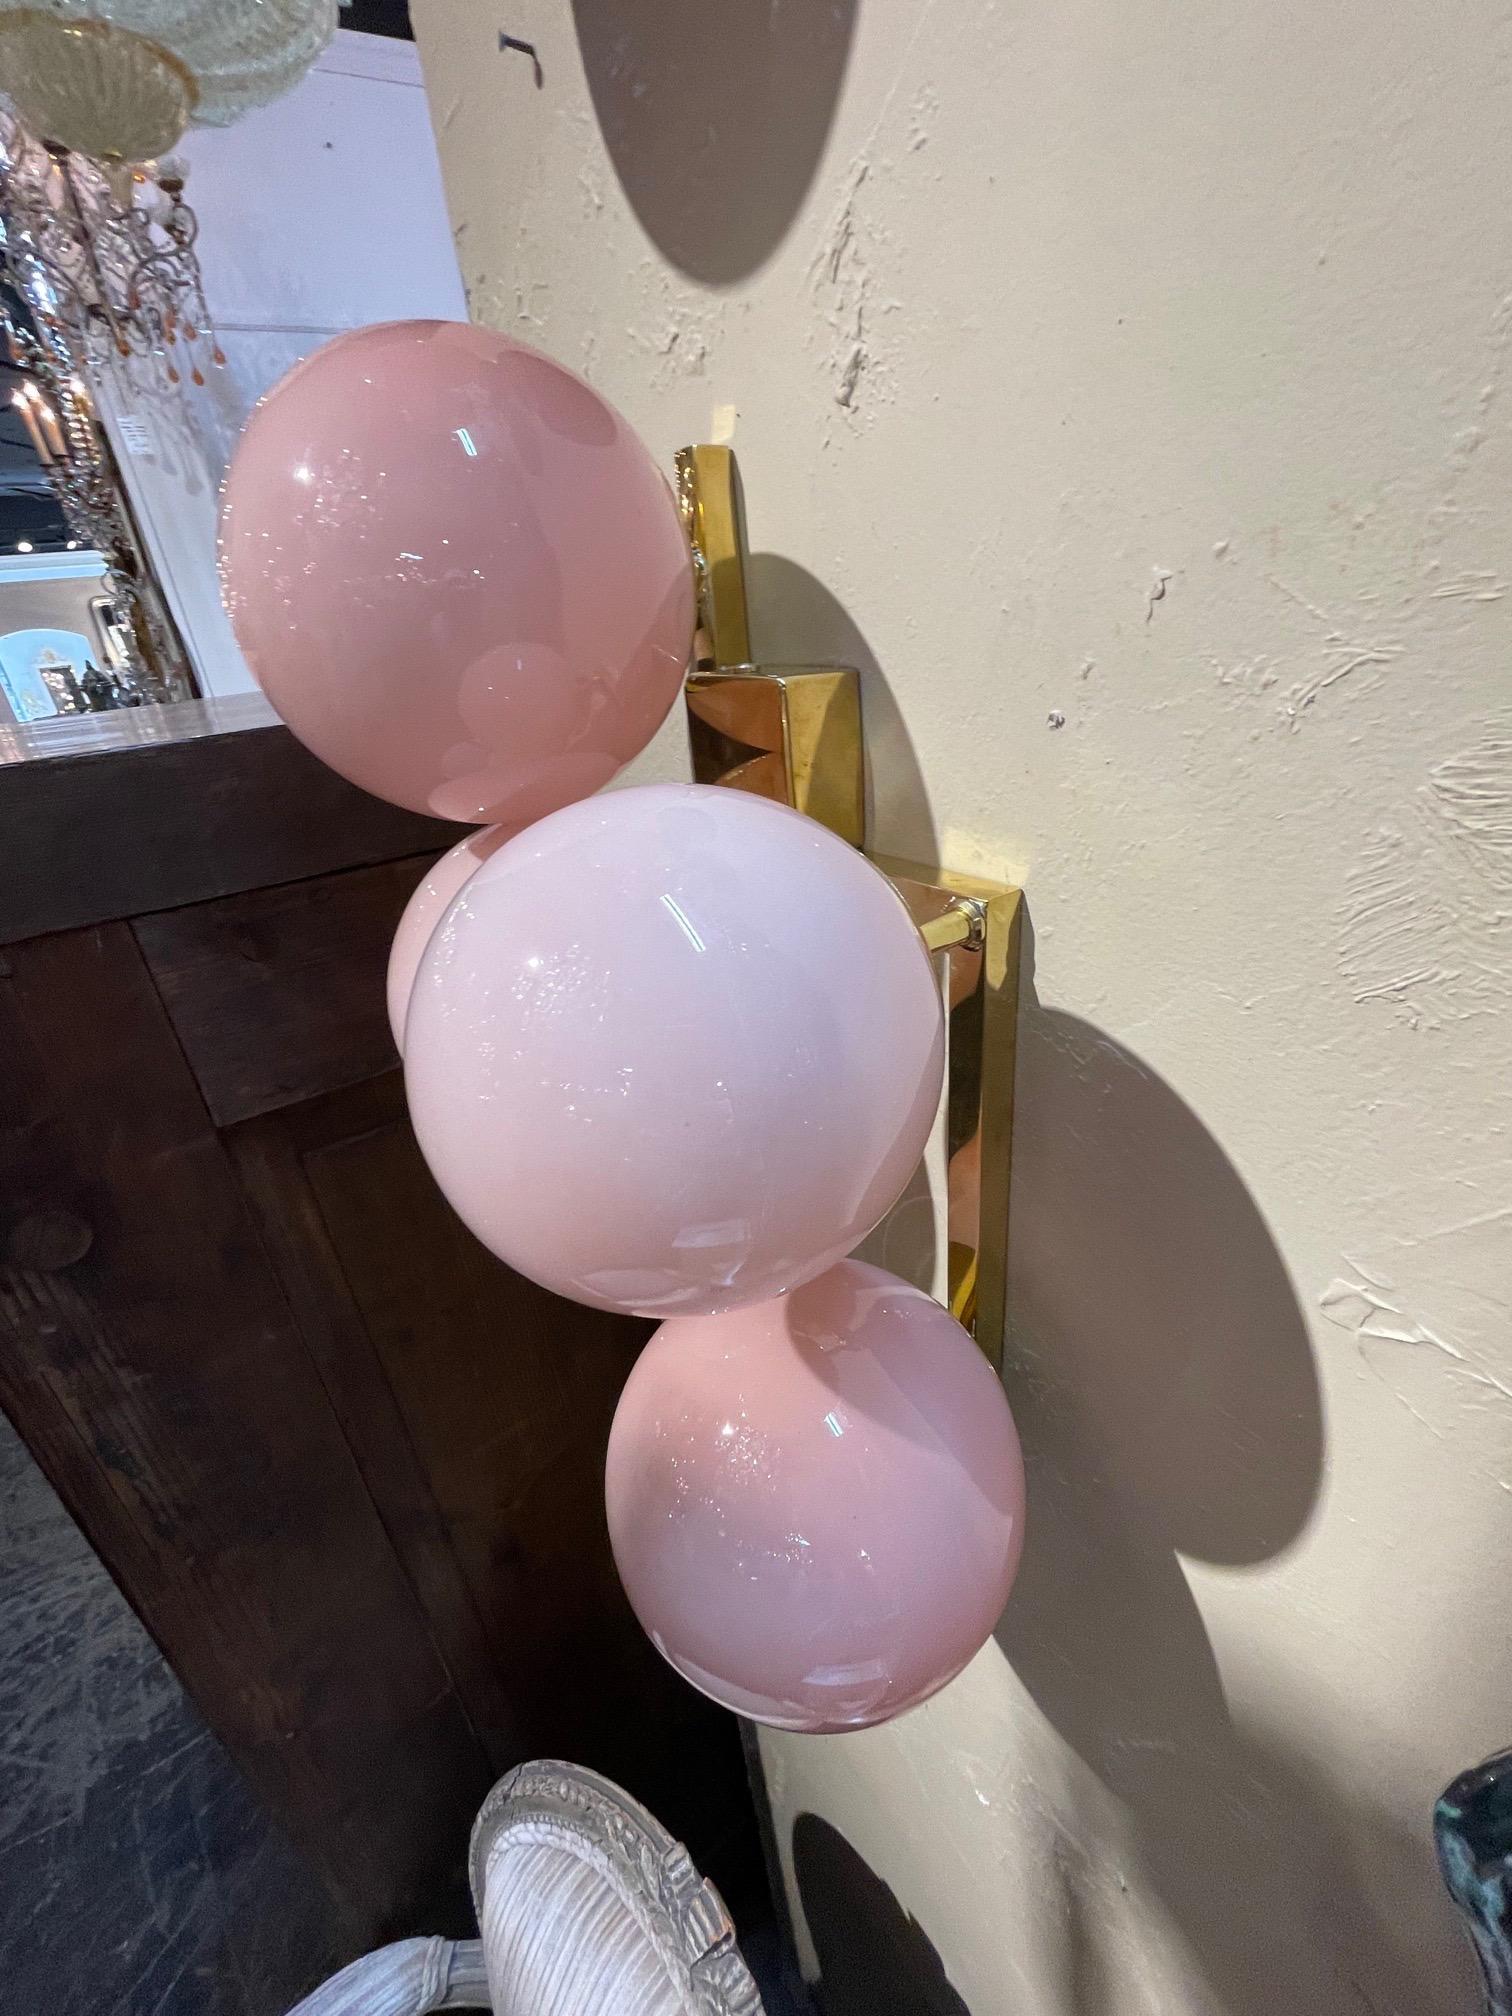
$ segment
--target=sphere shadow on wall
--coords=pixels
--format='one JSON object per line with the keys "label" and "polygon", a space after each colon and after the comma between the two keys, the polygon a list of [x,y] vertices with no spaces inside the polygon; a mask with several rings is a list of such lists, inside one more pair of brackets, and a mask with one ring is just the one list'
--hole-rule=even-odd
{"label": "sphere shadow on wall", "polygon": [[[903,715],[874,651],[850,611],[819,578],[788,557],[765,551],[750,554],[747,568],[755,659],[767,663],[851,665],[860,673],[865,726],[867,829],[879,847],[906,858],[930,861],[939,858],[936,832],[921,767]],[[899,1275],[930,1293],[935,1278],[937,1212],[927,1160],[920,1164],[894,1208],[859,1247],[855,1256]]]}
{"label": "sphere shadow on wall", "polygon": [[764,663],[852,665],[860,672],[865,730],[867,829],[873,845],[885,852],[921,861],[938,860],[938,840],[921,765],[901,709],[880,663],[856,619],[824,582],[787,556],[762,551],[751,554],[748,565],[754,657]]}
{"label": "sphere shadow on wall", "polygon": [[[1038,1002],[1029,984],[1021,1026],[1016,1112],[1008,1389],[1024,1444],[1029,1502],[1024,1566],[995,1636],[1039,1710],[1127,1815],[1131,1851],[1204,1972],[1216,2007],[1240,2016],[1281,2008],[1341,2007],[1318,1982],[1334,1964],[1308,1939],[1274,1950],[1276,1926],[1297,1923],[1327,1886],[1345,1881],[1319,1801],[1297,1793],[1308,1771],[1293,1759],[1263,1760],[1231,1716],[1222,1675],[1185,1563],[1251,1570],[1287,1552],[1312,1519],[1324,1470],[1325,1438],[1318,1369],[1286,1264],[1244,1179],[1191,1107],[1144,1060],[1092,1024]],[[1112,2016],[1122,2005],[1116,1993],[1087,1992],[1075,2004],[1090,2016]],[[1356,1905],[1328,1892],[1341,1920]]]}
{"label": "sphere shadow on wall", "polygon": [[850,50],[857,0],[729,0],[717,8],[704,0],[657,0],[657,5],[626,8],[615,0],[572,0],[584,69],[607,151],[632,210],[663,256],[687,276],[714,286],[729,286],[753,274],[777,249],[804,201],[830,132]]}
{"label": "sphere shadow on wall", "polygon": [[1323,1473],[1324,1441],[1319,1380],[1302,1311],[1266,1221],[1237,1170],[1191,1108],[1144,1061],[1092,1025],[1037,1003],[1030,992],[1020,1032],[1011,1299],[1013,1346],[1035,1389],[1035,1410],[1094,1459],[1082,1473],[1096,1475],[1172,1548],[1189,1557],[1238,1567],[1271,1559],[1299,1536],[1312,1512]]}
{"label": "sphere shadow on wall", "polygon": [[824,2016],[870,2016],[883,2007],[911,2016],[971,2016],[967,2005],[948,1980],[941,1956],[885,1883],[834,1826],[814,1812],[803,1811],[795,1819],[792,1842],[794,1877],[819,1964]]}

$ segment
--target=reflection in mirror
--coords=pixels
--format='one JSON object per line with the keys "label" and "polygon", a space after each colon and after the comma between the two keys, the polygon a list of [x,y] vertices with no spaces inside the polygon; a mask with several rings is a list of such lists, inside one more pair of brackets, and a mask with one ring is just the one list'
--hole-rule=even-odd
{"label": "reflection in mirror", "polygon": [[[106,711],[129,702],[100,638],[77,630],[40,627],[13,629],[0,634],[0,693],[12,722],[30,722],[61,714]],[[46,573],[11,584],[0,571],[0,617],[15,614],[8,604],[11,587],[50,590],[54,586]],[[99,567],[99,555],[84,555],[85,563]],[[100,599],[91,597],[91,615]]]}
{"label": "reflection in mirror", "polygon": [[149,565],[87,375],[89,368],[57,313],[48,271],[8,211],[0,276],[0,397],[0,707],[12,722],[188,698],[196,691],[186,652]]}
{"label": "reflection in mirror", "polygon": [[[41,150],[53,195],[78,208],[62,238],[50,234],[4,149],[4,113],[0,111],[0,223],[13,272],[27,248],[48,239],[54,268],[78,272],[78,244],[109,248],[115,265],[81,288],[54,285],[70,352],[91,401],[142,572],[127,576],[151,602],[149,628],[176,674],[166,688],[218,698],[256,690],[220,604],[215,559],[219,484],[241,428],[255,401],[301,359],[347,328],[416,316],[464,320],[468,310],[448,226],[430,114],[402,0],[356,0],[326,51],[294,88],[224,127],[189,130],[174,156],[122,174],[70,156],[66,190],[61,164]],[[8,464],[43,503],[57,494],[25,422],[46,404],[67,437],[66,415],[45,384],[24,409],[8,405],[18,381],[14,369],[0,374],[0,420],[14,447]],[[55,518],[47,540],[21,530],[39,554],[97,547],[94,536]],[[129,598],[115,593],[107,631],[143,656]],[[87,621],[38,613],[10,620],[0,608],[0,629],[53,626],[95,639]],[[178,251],[140,285],[143,246],[165,254]],[[22,305],[41,334],[41,294]],[[0,557],[17,549],[0,526]],[[110,313],[90,311],[103,286]],[[100,567],[96,594],[111,594]],[[45,746],[52,716],[38,724]],[[177,340],[165,340],[170,311]],[[0,728],[9,705],[0,691]]]}
{"label": "reflection in mirror", "polygon": [[[464,320],[468,311],[448,226],[429,111],[403,0],[355,0],[327,50],[293,89],[224,127],[188,131],[174,156],[122,174],[72,155],[64,166],[44,148],[37,174],[76,213],[59,239],[20,184],[0,110],[0,254],[12,276],[7,298],[35,337],[46,337],[43,288],[28,297],[25,253],[47,238],[54,267],[76,272],[79,243],[113,248],[114,267],[82,289],[53,284],[71,363],[57,390],[39,379],[36,398],[12,404],[22,376],[0,356],[0,480],[33,515],[0,532],[0,559],[18,557],[21,541],[57,560],[102,552],[93,576],[104,628],[77,607],[9,614],[0,600],[0,630],[52,627],[85,638],[90,662],[106,673],[139,660],[165,669],[158,692],[222,697],[256,690],[221,608],[214,558],[219,484],[242,425],[256,400],[304,356],[350,327],[419,315]],[[124,532],[116,582],[105,579],[110,546],[63,516],[42,406],[68,441],[73,379],[88,390],[94,437]],[[56,655],[80,672],[80,695],[58,677],[65,701],[92,711],[77,642]],[[140,253],[148,244],[154,256],[178,248],[144,289]],[[0,730],[17,710],[0,684]],[[90,313],[103,284],[111,312]],[[38,705],[36,681],[12,672]],[[45,747],[53,714],[37,724]],[[165,341],[170,311],[177,340]]]}

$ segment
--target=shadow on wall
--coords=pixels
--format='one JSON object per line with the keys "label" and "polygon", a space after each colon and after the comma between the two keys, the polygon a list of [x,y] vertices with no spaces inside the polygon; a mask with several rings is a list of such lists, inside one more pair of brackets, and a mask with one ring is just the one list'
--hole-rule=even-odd
{"label": "shadow on wall", "polygon": [[[866,801],[868,835],[880,850],[924,861],[937,859],[937,845],[921,769],[899,709],[869,643],[842,604],[816,577],[791,560],[767,552],[749,558],[747,577],[753,631],[752,648],[757,661],[772,664],[835,664],[855,667],[860,672],[867,758]],[[857,1250],[857,1257],[885,1268],[929,1293],[935,1280],[937,1212],[927,1163],[921,1161],[899,1202]]]}
{"label": "shadow on wall", "polygon": [[[1038,1003],[1033,987],[1033,935],[1027,932],[1016,1116],[1008,1385],[1029,1463],[1029,1532],[1023,1567],[997,1640],[1041,1711],[1127,1814],[1145,1893],[1152,1890],[1204,1980],[1213,2016],[1461,2016],[1478,2005],[1474,1969],[1435,1871],[1427,1810],[1418,1829],[1393,1815],[1390,1786],[1372,1803],[1335,1783],[1285,1732],[1235,1728],[1181,1556],[1240,1571],[1279,1557],[1308,1525],[1325,1461],[1321,1398],[1308,1333],[1281,1257],[1238,1171],[1182,1098],[1135,1055],[1091,1024]],[[795,1875],[822,1969],[826,2016],[886,2008],[910,2016],[966,2010],[924,1934],[850,1845],[823,1819],[803,1813],[794,1827]],[[851,662],[862,671],[872,834],[885,850],[934,859],[937,839],[920,764],[875,656],[846,610],[813,575],[781,556],[756,554],[749,570],[757,656],[772,662]],[[1038,2016],[1127,2016],[1133,1998],[1104,1933],[1122,1877],[1104,1840],[1106,1800],[1075,1841],[1068,1829],[1047,1848],[1060,1887],[1058,1989]],[[991,1878],[984,1871],[981,1909],[992,1911]]]}
{"label": "shadow on wall", "polygon": [[[996,1635],[1039,1708],[1127,1813],[1145,1875],[1201,1968],[1223,2016],[1272,2016],[1277,2009],[1444,2016],[1474,2007],[1474,1988],[1436,1878],[1428,1827],[1405,1831],[1382,1804],[1368,1812],[1279,1735],[1238,1729],[1231,1720],[1212,1648],[1179,1557],[1243,1569],[1279,1556],[1307,1525],[1322,1478],[1324,1443],[1319,1387],[1306,1328],[1281,1258],[1243,1181],[1194,1112],[1136,1056],[1091,1025],[1036,1001],[1028,952],[1018,1072],[1008,1385],[1029,1463],[1029,1531],[1022,1572]],[[1071,1924],[1092,1940],[1108,1869],[1070,1849],[1060,1860]],[[1121,1997],[1082,1953],[1067,1955],[1068,2008],[1080,2016],[1115,2016]]]}
{"label": "shadow on wall", "polygon": [[1452,1925],[1421,1830],[1407,1829],[1382,1800],[1361,1799],[1280,1731],[1238,1730],[1227,1724],[1168,1740],[1163,1752],[1128,1735],[1129,1768],[1109,1773],[1109,1785],[1123,1802],[1137,1865],[1107,1851],[1094,1816],[1064,1818],[1051,1854],[1062,1909],[1040,1919],[1061,1944],[1048,1958],[1049,1990],[1034,2016],[1122,2016],[1154,2006],[1123,1976],[1105,1927],[1126,1882],[1156,1899],[1163,1943],[1184,1959],[1182,1975],[1194,1984],[1170,2005],[1212,2016],[1472,2016],[1483,2004],[1467,1944]]}
{"label": "shadow on wall", "polygon": [[847,65],[857,0],[667,0],[628,9],[618,0],[572,0],[583,65],[605,144],[628,201],[662,256],[686,275],[712,286],[731,286],[756,272],[779,247],[811,185],[829,133]]}
{"label": "shadow on wall", "polygon": [[842,603],[812,573],[785,557],[763,552],[750,556],[747,575],[753,633],[752,648],[759,663],[854,666],[860,672],[867,765],[867,825],[870,845],[883,852],[925,862],[938,859],[938,842],[920,763],[899,707],[868,641]]}
{"label": "shadow on wall", "polygon": [[1079,1496],[1098,1486],[1117,1506],[1117,1526],[1162,1547],[1215,1564],[1255,1564],[1274,1557],[1302,1532],[1317,1497],[1324,1455],[1320,1393],[1308,1333],[1280,1255],[1240,1176],[1190,1107],[1135,1055],[1089,1023],[1038,1003],[1032,982],[1032,936],[1028,934],[1017,1082],[1011,1326],[1014,1404],[1027,1410],[1041,1470],[1069,1476]]}
{"label": "shadow on wall", "polygon": [[885,2009],[892,2016],[971,2016],[966,2004],[948,1983],[941,1958],[915,1920],[908,1916],[891,1891],[835,1828],[814,1813],[799,1814],[792,1831],[795,1880],[819,1962],[823,2016],[876,2016]]}

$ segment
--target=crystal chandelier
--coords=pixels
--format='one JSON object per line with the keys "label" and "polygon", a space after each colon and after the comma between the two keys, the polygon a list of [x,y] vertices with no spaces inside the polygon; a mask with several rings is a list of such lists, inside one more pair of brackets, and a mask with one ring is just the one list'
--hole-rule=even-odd
{"label": "crystal chandelier", "polygon": [[204,383],[202,363],[225,361],[215,341],[195,249],[197,219],[183,197],[185,167],[175,160],[112,168],[32,137],[16,119],[0,111],[0,226],[6,256],[42,324],[61,324],[74,354],[92,362],[157,357],[170,384],[180,382],[180,359],[194,384]]}
{"label": "crystal chandelier", "polygon": [[111,679],[127,703],[179,699],[194,691],[186,653],[151,567],[95,396],[119,368],[147,359],[171,382],[204,383],[203,364],[224,362],[211,328],[195,246],[198,223],[183,197],[185,168],[169,154],[189,125],[224,125],[293,87],[322,50],[337,25],[338,0],[0,0],[0,330],[19,378],[12,396],[76,539],[101,553],[119,663]]}
{"label": "crystal chandelier", "polygon": [[120,665],[114,677],[128,703],[182,699],[194,691],[183,642],[154,578],[89,381],[92,371],[151,355],[175,383],[182,375],[174,358],[187,355],[189,376],[201,383],[200,354],[221,361],[208,323],[194,246],[195,226],[176,174],[123,167],[114,170],[33,139],[12,115],[0,108],[0,331],[18,376],[12,398],[74,538],[103,558],[105,594],[116,612],[111,634]]}
{"label": "crystal chandelier", "polygon": [[185,167],[168,155],[189,124],[224,125],[291,88],[318,55],[337,25],[336,0],[24,0],[0,0],[0,82],[10,109],[0,108],[0,210],[10,263],[45,334],[58,323],[69,337],[70,362],[161,357],[168,381],[177,383],[182,343],[189,377],[202,383],[202,360],[222,362],[212,334],[194,245],[198,223],[183,197]]}
{"label": "crystal chandelier", "polygon": [[167,154],[190,124],[223,125],[292,88],[329,40],[337,21],[337,0],[0,0],[0,80],[27,128],[61,148],[112,162],[141,162]]}
{"label": "crystal chandelier", "polygon": [[12,265],[0,273],[0,328],[13,370],[12,400],[61,507],[73,544],[100,554],[103,588],[114,613],[109,633],[116,662],[106,676],[119,696],[109,704],[161,702],[191,697],[194,690],[184,646],[151,567],[99,412],[82,370],[71,368],[66,333],[34,308]]}

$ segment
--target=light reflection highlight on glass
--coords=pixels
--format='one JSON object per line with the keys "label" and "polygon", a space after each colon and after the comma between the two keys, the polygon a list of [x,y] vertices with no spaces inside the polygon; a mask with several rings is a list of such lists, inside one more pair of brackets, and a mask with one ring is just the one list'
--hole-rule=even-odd
{"label": "light reflection highlight on glass", "polygon": [[701,953],[707,950],[706,945],[681,907],[670,894],[663,894],[660,899],[663,907],[667,910],[694,948]]}

